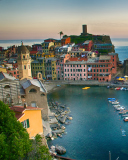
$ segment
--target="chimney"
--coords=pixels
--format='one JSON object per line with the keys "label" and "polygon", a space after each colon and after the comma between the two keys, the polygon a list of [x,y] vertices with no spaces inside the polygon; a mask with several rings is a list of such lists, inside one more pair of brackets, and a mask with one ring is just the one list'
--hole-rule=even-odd
{"label": "chimney", "polygon": [[24,103],[24,108],[27,108],[27,103]]}

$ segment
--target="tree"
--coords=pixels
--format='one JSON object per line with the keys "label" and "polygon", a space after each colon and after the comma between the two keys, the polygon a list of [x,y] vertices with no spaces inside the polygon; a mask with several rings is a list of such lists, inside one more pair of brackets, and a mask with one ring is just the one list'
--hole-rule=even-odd
{"label": "tree", "polygon": [[60,40],[61,39],[61,35],[63,35],[63,32],[61,31],[59,32],[60,36]]}
{"label": "tree", "polygon": [[31,142],[29,138],[29,136],[25,128],[24,129],[22,125],[15,117],[15,113],[5,104],[1,101],[0,102],[0,159],[8,160],[9,159],[11,160],[18,159],[22,158],[26,156],[28,152],[30,152],[32,148],[31,147]]}
{"label": "tree", "polygon": [[48,147],[42,144],[42,137],[38,134],[36,135],[34,140],[32,140],[32,147],[33,149],[32,150],[24,160],[51,160],[52,158],[49,152],[49,151]]}

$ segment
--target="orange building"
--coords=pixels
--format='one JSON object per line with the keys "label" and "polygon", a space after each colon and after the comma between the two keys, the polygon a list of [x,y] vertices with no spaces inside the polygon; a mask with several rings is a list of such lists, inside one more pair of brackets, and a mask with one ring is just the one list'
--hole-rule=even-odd
{"label": "orange building", "polygon": [[63,46],[67,44],[71,43],[71,38],[69,37],[65,37],[61,39],[61,45]]}
{"label": "orange building", "polygon": [[13,110],[15,112],[15,116],[17,119],[17,121],[21,122],[24,128],[26,128],[27,131],[29,135],[30,139],[32,139],[38,134],[42,135],[43,133],[43,127],[42,123],[41,110],[40,108],[32,107],[30,107],[26,105],[22,106],[14,106],[9,109]]}

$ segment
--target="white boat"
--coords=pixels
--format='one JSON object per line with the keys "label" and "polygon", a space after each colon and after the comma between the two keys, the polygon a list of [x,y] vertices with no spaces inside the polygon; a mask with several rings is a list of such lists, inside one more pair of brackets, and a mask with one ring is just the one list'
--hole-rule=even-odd
{"label": "white boat", "polygon": [[113,105],[114,108],[121,107],[121,105],[117,104],[118,105]]}
{"label": "white boat", "polygon": [[126,108],[122,106],[115,109],[119,111],[121,110],[124,110]]}
{"label": "white boat", "polygon": [[119,104],[119,102],[118,101],[114,101],[114,102],[111,103],[113,104]]}

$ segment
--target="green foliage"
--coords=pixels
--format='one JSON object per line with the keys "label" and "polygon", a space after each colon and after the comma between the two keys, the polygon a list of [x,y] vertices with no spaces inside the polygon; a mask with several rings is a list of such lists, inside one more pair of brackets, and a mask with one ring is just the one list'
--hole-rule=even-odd
{"label": "green foliage", "polygon": [[0,159],[9,160],[19,159],[20,158],[25,157],[25,156],[31,149],[31,141],[29,140],[29,136],[26,130],[27,129],[24,129],[21,123],[16,120],[14,112],[10,110],[9,106],[0,101]]}
{"label": "green foliage", "polygon": [[42,137],[41,136],[37,134],[34,141],[33,139],[32,142],[32,147],[33,149],[24,160],[51,160],[52,158],[49,152],[49,150],[46,146],[42,144]]}

